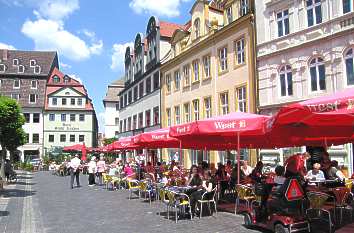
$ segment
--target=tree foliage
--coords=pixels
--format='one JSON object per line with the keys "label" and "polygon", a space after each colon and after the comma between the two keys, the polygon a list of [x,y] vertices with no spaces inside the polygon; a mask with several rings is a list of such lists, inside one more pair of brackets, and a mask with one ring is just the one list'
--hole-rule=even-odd
{"label": "tree foliage", "polygon": [[103,143],[105,146],[110,144],[117,140],[116,138],[105,138],[103,142]]}
{"label": "tree foliage", "polygon": [[25,133],[22,127],[24,125],[25,121],[23,114],[21,113],[21,109],[16,101],[7,97],[0,96],[0,144],[2,149],[1,160],[1,176],[4,177],[4,162],[6,158],[6,150],[13,151],[18,147],[25,143]]}

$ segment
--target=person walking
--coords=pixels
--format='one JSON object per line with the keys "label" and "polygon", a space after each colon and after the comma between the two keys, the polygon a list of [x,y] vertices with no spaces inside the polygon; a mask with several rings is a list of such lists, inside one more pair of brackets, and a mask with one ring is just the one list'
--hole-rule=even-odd
{"label": "person walking", "polygon": [[80,172],[81,160],[77,157],[79,157],[77,153],[74,158],[70,161],[69,166],[70,173],[71,179],[70,183],[71,187],[73,190],[74,180],[76,177],[76,181],[77,187],[80,187],[80,180],[79,176]]}
{"label": "person walking", "polygon": [[106,167],[106,166],[103,154],[100,155],[100,159],[97,163],[97,173],[98,171],[99,184],[100,186],[103,185],[103,176],[102,178],[104,171],[105,173]]}
{"label": "person walking", "polygon": [[91,159],[91,160],[88,164],[88,172],[89,176],[88,180],[89,182],[89,186],[94,186],[95,184],[95,173],[97,168],[96,161],[95,162],[96,158],[94,155]]}

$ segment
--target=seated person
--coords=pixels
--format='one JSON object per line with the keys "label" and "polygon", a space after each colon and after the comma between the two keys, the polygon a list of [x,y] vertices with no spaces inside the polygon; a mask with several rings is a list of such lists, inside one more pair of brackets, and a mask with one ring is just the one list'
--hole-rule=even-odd
{"label": "seated person", "polygon": [[250,178],[251,178],[253,182],[258,183],[262,182],[261,181],[262,176],[263,165],[262,161],[258,161],[255,168],[253,170],[251,174],[250,173]]}
{"label": "seated person", "polygon": [[275,168],[275,172],[276,176],[274,178],[274,183],[276,186],[280,186],[284,184],[285,180],[286,179],[284,175],[285,175],[285,168],[282,166],[278,166]]}
{"label": "seated person", "polygon": [[150,178],[151,176],[152,181],[155,181],[155,169],[152,165],[151,162],[147,162],[147,165],[145,167],[145,171]]}
{"label": "seated person", "polygon": [[229,177],[225,169],[225,166],[221,164],[220,164],[216,173],[217,180],[219,181],[220,187],[220,198],[223,198],[226,190],[228,189],[229,183]]}
{"label": "seated person", "polygon": [[125,175],[125,178],[123,179],[131,180],[136,178],[136,175],[129,163],[127,163],[127,165],[126,163],[123,171]]}
{"label": "seated person", "polygon": [[325,180],[325,177],[323,171],[319,170],[321,169],[321,165],[318,163],[314,163],[313,165],[313,169],[309,171],[305,177],[305,179],[309,181],[310,184],[311,182],[312,181],[318,181]]}
{"label": "seated person", "polygon": [[302,177],[306,175],[306,167],[305,169],[307,159],[311,158],[310,157],[309,153],[306,152],[302,154],[301,153],[295,154],[291,156],[285,161],[284,166],[286,170],[285,175],[285,177],[289,178],[290,177],[300,176]]}
{"label": "seated person", "polygon": [[327,172],[327,175],[328,179],[333,180],[339,179],[340,181],[344,181],[345,177],[341,170],[338,167],[338,162],[334,160],[332,162],[331,160],[331,165]]}

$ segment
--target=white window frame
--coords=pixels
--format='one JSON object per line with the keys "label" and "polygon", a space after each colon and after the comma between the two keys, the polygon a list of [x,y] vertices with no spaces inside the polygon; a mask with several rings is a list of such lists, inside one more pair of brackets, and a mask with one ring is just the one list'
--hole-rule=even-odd
{"label": "white window frame", "polygon": [[[37,102],[37,95],[35,94],[29,94],[29,103],[32,104],[36,104]],[[35,96],[35,101],[33,102],[31,102],[31,96]]]}
{"label": "white window frame", "polygon": [[[35,67],[36,65],[36,60],[32,59],[30,61],[30,67]],[[32,64],[33,61],[34,64]]]}
{"label": "white window frame", "polygon": [[212,116],[212,106],[211,97],[208,97],[204,98],[204,106],[205,116],[203,117],[207,118],[211,118]]}
{"label": "white window frame", "polygon": [[[289,14],[289,9],[285,9],[276,13],[277,29],[277,33],[278,37],[282,37],[289,34],[290,32],[290,24],[289,19],[290,21]],[[279,35],[279,23],[282,23],[280,24],[281,26],[281,35]],[[278,18],[278,14],[281,14],[281,17]],[[287,34],[286,29],[288,29],[288,33]],[[286,19],[288,23],[286,25]],[[287,14],[284,13],[288,12],[287,13]]]}
{"label": "white window frame", "polygon": [[171,110],[171,108],[167,108],[166,111],[167,121],[167,125],[168,127],[172,126]]}
{"label": "white window frame", "polygon": [[[38,81],[36,80],[31,80],[31,89],[37,89],[38,87]],[[33,83],[35,83],[35,87],[33,87]]]}
{"label": "white window frame", "polygon": [[[342,0],[342,10],[343,14],[349,14],[347,13],[353,12],[353,6],[354,8],[353,4],[353,0]],[[350,8],[348,12],[344,12],[344,1],[349,1],[349,4]]]}
{"label": "white window frame", "polygon": [[[312,58],[310,62],[309,69],[310,74],[309,77],[309,88],[311,93],[322,92],[326,91],[327,87],[326,82],[326,71],[325,74],[325,89],[323,90],[321,90],[320,85],[320,77],[319,68],[322,64],[324,67],[324,69],[326,69],[325,64],[323,58],[319,57],[315,57],[315,58]],[[312,90],[312,81],[311,72],[311,68],[312,68],[315,67],[316,71],[316,90]],[[315,59],[315,63],[311,64],[311,62]]]}
{"label": "white window frame", "polygon": [[[52,106],[57,106],[58,104],[58,98],[54,97],[53,96],[51,103],[52,101]],[[55,98],[56,102],[54,104],[54,100]]]}
{"label": "white window frame", "polygon": [[235,42],[236,48],[236,62],[238,65],[245,64],[246,57],[245,50],[245,40],[246,39],[242,38],[240,39]]}
{"label": "white window frame", "polygon": [[240,16],[245,16],[248,12],[248,0],[240,0]]}
{"label": "white window frame", "polygon": [[[280,67],[279,74],[279,95],[282,99],[282,97],[286,97],[293,96],[294,92],[293,83],[293,81],[291,85],[292,87],[292,94],[289,94],[289,86],[288,77],[290,73],[292,78],[292,69],[290,65],[284,65]],[[283,75],[285,82],[285,95],[282,95],[282,83],[281,81]]]}
{"label": "white window frame", "polygon": [[222,92],[224,93],[220,93],[220,105],[221,115],[225,115],[229,113],[230,109],[229,111],[229,99],[228,92]]}
{"label": "white window frame", "polygon": [[176,91],[180,90],[181,84],[181,77],[180,72],[181,71],[177,70],[174,72],[174,82],[175,86],[174,84],[175,89],[174,87],[175,91]]}
{"label": "white window frame", "polygon": [[193,103],[193,120],[196,121],[200,119],[200,108],[199,99],[194,99],[192,103]]}
{"label": "white window frame", "polygon": [[197,18],[194,22],[193,24],[194,28],[194,39],[198,39],[200,36],[200,29],[201,23],[199,22],[201,22],[200,18]]}
{"label": "white window frame", "polygon": [[20,94],[16,93],[12,93],[11,96],[11,98],[17,101],[19,101],[20,97]]}
{"label": "white window frame", "polygon": [[177,125],[181,124],[181,115],[180,106],[178,105],[174,107],[175,125]]}
{"label": "white window frame", "polygon": [[222,47],[224,48],[219,49],[219,68],[220,72],[223,72],[228,70],[228,60],[227,51],[227,47]]}
{"label": "white window frame", "polygon": [[193,82],[197,82],[200,81],[200,74],[199,69],[200,71],[199,63],[199,59],[195,60],[193,62]]}
{"label": "white window frame", "polygon": [[191,114],[190,103],[188,102],[189,103],[184,103],[183,107],[184,109],[184,119],[185,123],[187,123],[191,121]]}
{"label": "white window frame", "polygon": [[190,65],[188,64],[189,65],[185,65],[183,66],[184,86],[189,86],[190,84],[191,79],[190,78]]}
{"label": "white window frame", "polygon": [[68,114],[62,113],[61,116],[61,122],[66,122],[67,121],[67,117],[65,116]]}
{"label": "white window frame", "polygon": [[171,80],[171,74],[166,74],[165,78],[166,77],[165,81],[166,79],[166,89],[167,93],[171,93],[172,89]]}
{"label": "white window frame", "polygon": [[203,57],[204,73],[206,79],[211,77],[211,56],[209,55],[207,55]]}
{"label": "white window frame", "polygon": [[[322,4],[321,0],[305,0],[306,11],[307,17],[307,26],[310,27],[317,25],[323,22]],[[321,9],[321,22],[317,22],[317,18],[316,7],[320,7]],[[309,25],[309,18],[308,11],[312,11],[313,19],[313,24],[311,25]],[[309,6],[307,6],[307,1],[312,1],[311,5]],[[314,2],[317,1],[319,2]]]}
{"label": "white window frame", "polygon": [[[20,89],[21,87],[21,80],[19,79],[14,79],[13,88],[14,89]],[[16,82],[18,82],[18,87],[16,84],[15,86]]]}
{"label": "white window frame", "polygon": [[25,71],[25,67],[22,65],[18,65],[17,69],[18,67],[18,73],[24,73]]}
{"label": "white window frame", "polygon": [[19,60],[17,59],[13,59],[13,66],[18,66],[19,64]]}
{"label": "white window frame", "polygon": [[228,24],[231,24],[229,23],[233,22],[233,15],[232,6],[229,6],[226,10],[226,16]]}
{"label": "white window frame", "polygon": [[50,113],[48,117],[49,121],[55,121],[56,115],[54,113]]}
{"label": "white window frame", "polygon": [[236,88],[237,106],[237,111],[242,112],[247,112],[247,88],[246,86],[243,86]]}
{"label": "white window frame", "polygon": [[0,72],[3,73],[6,71],[6,65],[4,64],[0,64]]}
{"label": "white window frame", "polygon": [[[354,86],[354,82],[353,84],[348,84],[349,79],[347,71],[347,59],[351,59],[352,65],[352,66],[354,70],[354,48],[349,48],[351,49],[346,50],[344,58],[344,73],[346,74],[345,85],[345,86],[350,87]],[[352,75],[354,76],[354,71],[353,69],[352,71]],[[348,53],[351,52],[351,54]]]}
{"label": "white window frame", "polygon": [[[41,72],[41,66],[37,65],[34,67],[34,73],[36,74],[40,74]],[[38,68],[38,72],[37,70]]]}

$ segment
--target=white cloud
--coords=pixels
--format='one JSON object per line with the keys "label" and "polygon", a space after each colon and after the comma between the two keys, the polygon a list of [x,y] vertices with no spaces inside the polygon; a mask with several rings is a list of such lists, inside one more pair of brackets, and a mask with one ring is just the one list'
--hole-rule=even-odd
{"label": "white cloud", "polygon": [[111,66],[110,66],[112,70],[121,71],[123,70],[124,66],[124,62],[126,49],[128,46],[133,47],[133,42],[128,42],[130,43],[120,44],[114,44],[113,47],[112,61]]}
{"label": "white cloud", "polygon": [[39,14],[45,18],[46,18],[54,20],[60,20],[67,17],[79,8],[79,0],[39,0],[41,1],[37,1],[38,6],[38,10]]}
{"label": "white cloud", "polygon": [[30,38],[34,40],[36,50],[58,50],[61,54],[69,59],[73,60],[78,61],[84,60],[88,58],[93,54],[98,54],[102,53],[103,43],[101,40],[96,43],[92,43],[89,45],[83,40],[75,35],[64,29],[64,25],[62,22],[58,21],[42,19],[39,19],[35,21],[28,20],[24,23],[21,30],[23,34]]}
{"label": "white cloud", "polygon": [[139,14],[143,14],[141,13],[153,15],[172,17],[175,17],[180,15],[180,9],[179,9],[182,2],[187,2],[191,0],[162,0],[164,1],[158,0],[132,0],[129,4],[130,8],[132,8],[135,13]]}
{"label": "white cloud", "polygon": [[71,65],[64,63],[60,62],[60,67],[63,68],[70,69],[73,67]]}
{"label": "white cloud", "polygon": [[13,46],[8,44],[2,43],[0,41],[0,49],[4,49],[15,50],[17,49]]}

